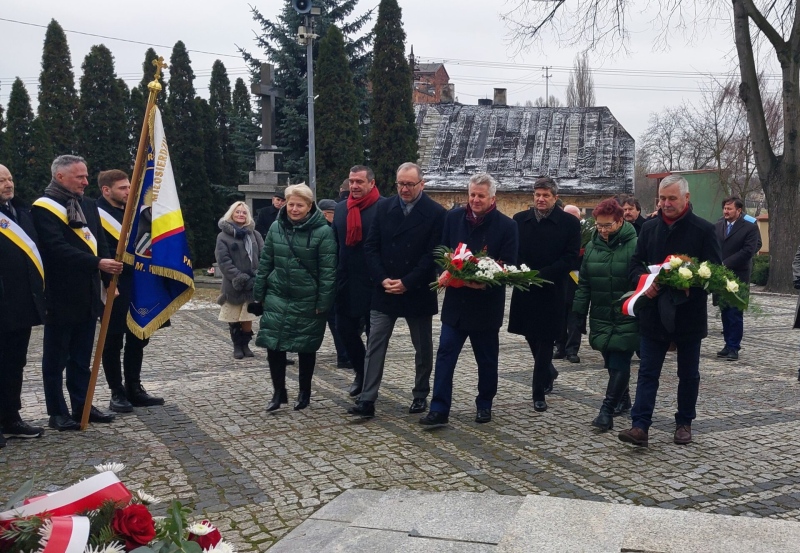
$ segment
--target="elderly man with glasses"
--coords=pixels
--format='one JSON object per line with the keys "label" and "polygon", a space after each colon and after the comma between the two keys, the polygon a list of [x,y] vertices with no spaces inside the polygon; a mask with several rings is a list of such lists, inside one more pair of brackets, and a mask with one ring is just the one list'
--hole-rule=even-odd
{"label": "elderly man with glasses", "polygon": [[433,363],[432,332],[432,318],[438,311],[437,292],[430,290],[430,283],[436,279],[433,250],[440,242],[446,210],[422,192],[425,185],[420,167],[413,163],[403,163],[397,170],[397,196],[384,199],[378,204],[376,217],[364,246],[367,266],[374,284],[370,312],[370,331],[366,351],[363,388],[357,404],[347,411],[351,414],[369,418],[374,416],[374,406],[382,378],[388,344],[397,319],[403,317],[408,325],[415,351],[415,380],[409,413],[418,413],[426,411]]}

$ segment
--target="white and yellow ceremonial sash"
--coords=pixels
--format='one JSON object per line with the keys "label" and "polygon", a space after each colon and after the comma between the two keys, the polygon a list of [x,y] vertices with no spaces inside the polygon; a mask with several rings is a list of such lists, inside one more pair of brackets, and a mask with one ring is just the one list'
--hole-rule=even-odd
{"label": "white and yellow ceremonial sash", "polygon": [[0,214],[0,233],[7,238],[24,252],[30,259],[36,267],[43,280],[44,274],[42,259],[35,243],[19,225],[9,218]]}
{"label": "white and yellow ceremonial sash", "polygon": [[116,220],[113,216],[98,206],[98,211],[100,216],[103,229],[118,241],[119,241],[121,232],[121,223]]}
{"label": "white and yellow ceremonial sash", "polygon": [[77,236],[89,246],[93,254],[97,256],[97,241],[89,228],[85,227],[79,229],[70,227],[69,224],[66,207],[48,197],[40,197],[32,205],[46,209],[58,217],[65,224],[75,232]]}

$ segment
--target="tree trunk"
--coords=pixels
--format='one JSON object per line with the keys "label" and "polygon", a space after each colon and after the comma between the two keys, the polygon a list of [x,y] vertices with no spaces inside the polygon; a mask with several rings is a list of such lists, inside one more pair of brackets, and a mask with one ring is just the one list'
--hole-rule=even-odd
{"label": "tree trunk", "polygon": [[769,178],[769,184],[765,187],[769,217],[770,268],[767,291],[788,293],[793,291],[792,263],[800,238],[800,190],[798,186],[798,173],[796,165],[793,171],[787,171],[785,164],[782,170],[775,171]]}

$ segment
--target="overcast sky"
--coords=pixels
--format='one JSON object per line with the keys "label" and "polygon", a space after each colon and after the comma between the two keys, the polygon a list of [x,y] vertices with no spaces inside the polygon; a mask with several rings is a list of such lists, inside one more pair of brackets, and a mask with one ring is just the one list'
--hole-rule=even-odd
{"label": "overcast sky", "polygon": [[[215,58],[224,61],[232,81],[237,77],[248,77],[246,68],[235,47],[239,45],[263,58],[252,39],[257,28],[247,3],[240,0],[166,0],[161,2],[80,0],[3,0],[0,12],[0,102],[5,108],[13,79],[21,76],[35,102],[46,25],[54,17],[66,31],[78,87],[81,63],[92,45],[103,43],[114,53],[117,74],[133,85],[138,82],[145,51],[151,45],[168,60],[172,45],[181,39],[189,50],[199,95],[207,97],[208,76]],[[415,55],[423,62],[444,61],[460,103],[474,104],[482,97],[492,97],[493,87],[507,87],[509,104],[521,103],[546,95],[542,66],[551,66],[550,93],[564,100],[570,68],[579,49],[547,45],[515,56],[498,13],[511,7],[500,0],[400,0],[408,50],[413,44]],[[652,33],[646,14],[632,14],[631,54],[607,59],[590,53],[590,64],[594,67],[597,105],[606,105],[620,122],[637,140],[645,129],[649,114],[689,99],[697,102],[700,90],[708,74],[718,75],[731,70],[732,42],[727,21],[722,21],[715,31],[699,37],[697,32],[688,47],[684,35],[676,35],[668,52],[652,51]],[[274,17],[284,4],[282,0],[261,0],[253,3],[266,17]],[[378,0],[361,0],[357,11],[361,13],[378,5]],[[87,36],[80,32],[109,37]]]}

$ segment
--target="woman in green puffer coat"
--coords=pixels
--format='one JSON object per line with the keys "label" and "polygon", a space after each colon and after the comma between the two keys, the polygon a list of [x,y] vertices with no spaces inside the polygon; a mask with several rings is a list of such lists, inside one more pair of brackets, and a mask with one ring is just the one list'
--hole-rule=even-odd
{"label": "woman in green puffer coat", "polygon": [[634,227],[623,219],[623,209],[614,198],[599,203],[593,212],[596,230],[586,247],[579,275],[578,289],[573,302],[573,310],[583,316],[589,313],[591,303],[589,341],[592,348],[601,352],[609,373],[609,379],[605,396],[599,414],[590,424],[604,431],[612,429],[614,409],[628,392],[632,354],[639,348],[638,324],[635,318],[623,314],[621,297],[632,289],[629,278],[629,264],[636,247],[637,235]]}
{"label": "woman in green puffer coat", "polygon": [[264,305],[256,345],[267,348],[270,372],[274,393],[266,410],[273,411],[289,401],[285,383],[286,371],[286,352],[297,352],[299,363],[299,393],[294,409],[299,410],[308,406],[317,351],[322,343],[328,312],[333,306],[337,257],[337,248],[334,235],[325,218],[314,202],[312,190],[303,183],[287,187],[285,191],[286,203],[267,232],[254,284],[254,299]]}

